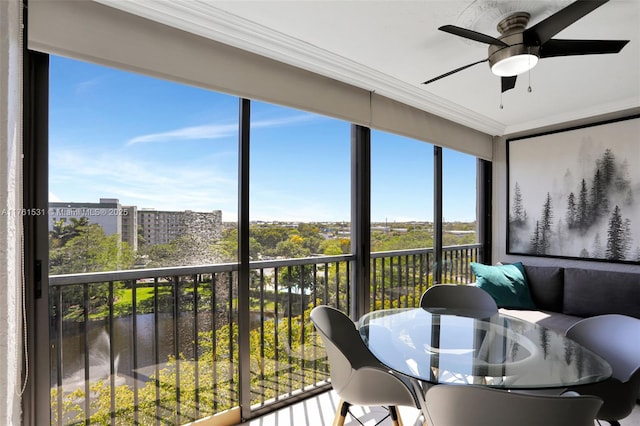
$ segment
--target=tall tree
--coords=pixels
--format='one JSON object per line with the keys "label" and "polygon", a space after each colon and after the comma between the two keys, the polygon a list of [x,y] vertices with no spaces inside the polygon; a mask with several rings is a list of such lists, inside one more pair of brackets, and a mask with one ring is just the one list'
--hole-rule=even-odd
{"label": "tall tree", "polygon": [[616,168],[615,157],[611,149],[607,148],[604,152],[601,159],[596,163],[598,168],[601,172],[602,183],[605,188],[609,188],[614,182],[616,175]]}
{"label": "tall tree", "polygon": [[320,234],[320,230],[318,225],[316,224],[299,223],[297,228],[300,235],[303,239],[302,245],[307,249],[308,249],[311,254],[316,254],[320,253],[320,246],[324,239]]}
{"label": "tall tree", "polygon": [[307,257],[311,255],[311,253],[308,249],[304,247],[304,239],[297,235],[292,235],[289,240],[279,242],[276,247],[276,251],[277,255],[286,258],[294,258]]}
{"label": "tall tree", "polygon": [[52,230],[49,232],[50,242],[53,246],[60,247],[66,245],[68,241],[80,234],[84,228],[89,225],[89,219],[85,216],[78,218],[70,217],[70,223],[66,223],[66,218],[62,218],[56,221],[54,219]]}
{"label": "tall tree", "polygon": [[627,218],[624,220],[623,229],[624,242],[625,258],[629,258],[631,255],[632,243],[631,220]]}
{"label": "tall tree", "polygon": [[567,212],[566,214],[567,228],[572,229],[576,227],[578,222],[577,209],[576,201],[575,200],[575,196],[573,192],[571,192],[568,197],[567,202]]}
{"label": "tall tree", "polygon": [[558,252],[562,253],[565,252],[565,244],[570,240],[567,236],[567,228],[562,219],[559,219],[555,227],[555,232],[554,237],[557,247]]}
{"label": "tall tree", "polygon": [[543,254],[541,249],[540,234],[540,225],[539,221],[536,221],[534,232],[530,240],[530,253],[533,254]]}
{"label": "tall tree", "polygon": [[120,237],[116,234],[105,236],[102,227],[97,224],[91,224],[77,227],[77,235],[70,239],[63,245],[50,249],[50,271],[51,275],[60,274],[94,272],[130,269],[133,265],[135,256],[128,244],[120,241]]}
{"label": "tall tree", "polygon": [[[229,229],[224,229],[222,232],[222,238],[211,246],[213,250],[221,261],[226,262],[233,262],[238,260],[238,231],[236,227]],[[259,260],[262,258],[263,246],[253,237],[249,237],[249,255],[251,260]]]}
{"label": "tall tree", "polygon": [[583,232],[587,230],[590,224],[589,219],[591,216],[589,207],[588,196],[588,192],[586,183],[585,179],[582,179],[579,194],[577,210],[577,221],[579,229]]}
{"label": "tall tree", "polygon": [[261,245],[264,255],[272,256],[276,256],[277,252],[276,248],[279,242],[288,241],[292,233],[300,234],[297,229],[293,229],[288,227],[274,225],[269,227],[259,226],[250,226],[250,236],[254,238]]}
{"label": "tall tree", "polygon": [[623,260],[626,258],[629,247],[629,243],[627,231],[627,222],[623,220],[619,207],[616,205],[610,217],[609,222],[607,243],[606,254],[606,258],[610,260]]}
{"label": "tall tree", "polygon": [[521,191],[518,182],[516,182],[515,185],[512,211],[511,224],[517,227],[523,227],[526,223],[526,212],[523,206],[523,201]]}
{"label": "tall tree", "polygon": [[607,214],[609,210],[607,192],[607,185],[599,168],[597,169],[594,175],[592,184],[590,197],[591,215],[591,223],[595,223],[599,218]]}
{"label": "tall tree", "polygon": [[552,203],[550,193],[548,193],[543,207],[542,218],[540,222],[540,246],[541,254],[548,254],[550,248],[551,242],[552,232],[553,214]]}

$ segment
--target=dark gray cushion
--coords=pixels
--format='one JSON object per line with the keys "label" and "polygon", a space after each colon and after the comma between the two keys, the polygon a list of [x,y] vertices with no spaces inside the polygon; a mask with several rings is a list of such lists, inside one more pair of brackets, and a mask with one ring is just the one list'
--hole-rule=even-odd
{"label": "dark gray cushion", "polygon": [[585,317],[612,313],[616,313],[640,318],[640,274],[634,273],[592,270],[573,268],[564,268],[564,300],[563,313]]}
{"label": "dark gray cushion", "polygon": [[537,266],[524,265],[524,267],[530,292],[533,300],[538,309],[557,312],[562,312],[563,304],[564,285],[563,274],[563,268],[559,267]]}

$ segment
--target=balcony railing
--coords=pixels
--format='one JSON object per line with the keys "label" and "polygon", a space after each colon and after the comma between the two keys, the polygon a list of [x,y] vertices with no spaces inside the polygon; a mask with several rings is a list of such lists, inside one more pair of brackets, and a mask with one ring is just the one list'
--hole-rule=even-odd
{"label": "balcony railing", "polygon": [[[389,252],[377,252],[371,253],[371,309],[373,310],[385,307],[411,307],[418,306],[420,297],[425,290],[433,283],[433,272],[435,268],[435,258],[433,248],[423,249],[402,250]],[[469,245],[444,247],[442,251],[442,276],[440,282],[460,284],[472,282],[473,276],[469,263],[477,261],[480,244]]]}
{"label": "balcony railing", "polygon": [[[51,415],[53,424],[183,424],[240,406],[239,354],[238,339],[238,264],[213,265],[50,276]],[[310,309],[322,303],[349,312],[353,255],[251,262],[250,301],[250,398],[253,412],[267,411],[292,399],[327,388],[329,376],[325,355],[309,319]],[[393,306],[417,306],[420,294],[430,285],[433,266],[433,249],[373,253],[371,257],[371,309]],[[473,282],[469,262],[476,260],[479,245],[445,247],[443,255],[443,282]]]}

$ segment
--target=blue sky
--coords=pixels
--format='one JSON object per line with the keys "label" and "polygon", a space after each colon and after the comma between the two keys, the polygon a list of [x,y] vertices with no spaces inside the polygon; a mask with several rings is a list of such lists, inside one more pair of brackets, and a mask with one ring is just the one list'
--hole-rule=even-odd
{"label": "blue sky", "polygon": [[[73,60],[52,56],[50,90],[49,201],[98,202],[99,198],[118,198],[122,204],[164,210],[222,211],[225,222],[237,220],[238,120],[238,99],[233,96]],[[251,112],[251,205],[251,220],[314,221],[349,221],[350,207],[350,123],[302,111],[254,101]],[[433,145],[374,130],[372,136],[372,221],[427,221],[433,219]],[[447,221],[469,221],[475,219],[475,157],[444,149],[444,216]]]}

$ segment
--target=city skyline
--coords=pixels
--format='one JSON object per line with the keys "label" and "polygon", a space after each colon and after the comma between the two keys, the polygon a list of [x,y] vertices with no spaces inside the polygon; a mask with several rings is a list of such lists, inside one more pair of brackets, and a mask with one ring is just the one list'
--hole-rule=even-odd
{"label": "city skyline", "polygon": [[[118,198],[122,204],[160,210],[222,211],[224,222],[237,221],[238,139],[238,97],[59,57],[51,56],[49,168],[49,202],[95,202],[101,198]],[[252,100],[251,123],[250,209],[252,221],[341,222],[350,221],[350,124],[336,119]],[[371,143],[372,222],[433,221],[433,145],[376,130],[372,130]],[[476,158],[443,148],[444,180],[444,220],[469,222],[475,220]]]}

